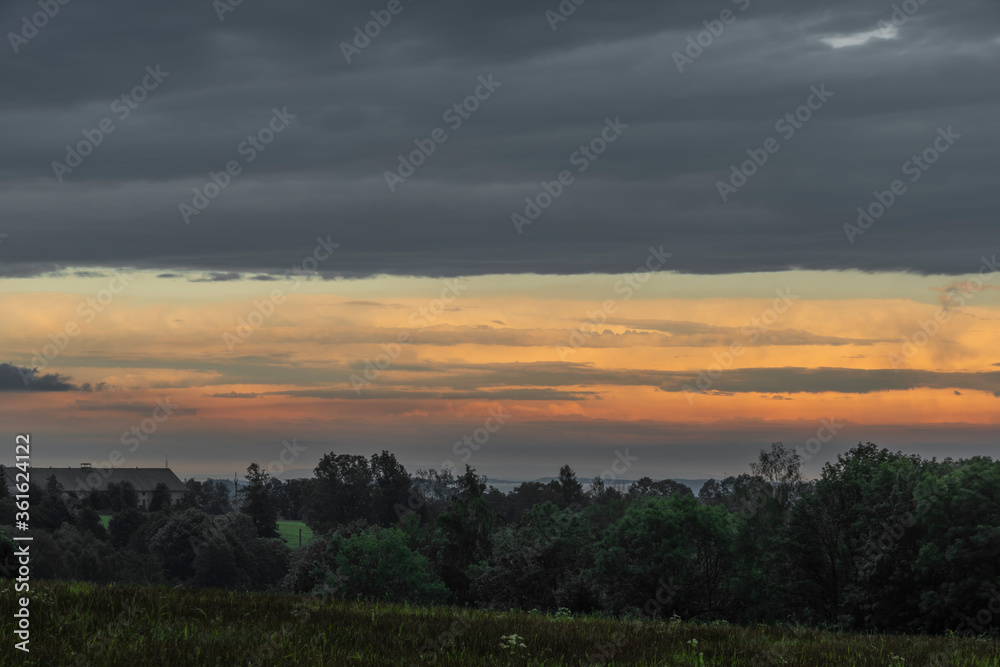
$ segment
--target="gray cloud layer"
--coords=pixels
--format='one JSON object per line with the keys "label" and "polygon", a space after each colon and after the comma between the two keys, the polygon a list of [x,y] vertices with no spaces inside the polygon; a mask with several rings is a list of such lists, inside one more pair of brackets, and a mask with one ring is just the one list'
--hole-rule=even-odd
{"label": "gray cloud layer", "polygon": [[[68,382],[66,378],[58,374],[42,374],[38,370],[17,366],[7,363],[0,363],[0,392],[23,392],[27,391],[40,392],[51,392],[72,391],[79,390],[76,386]],[[88,384],[85,390],[91,389]]]}
{"label": "gray cloud layer", "polygon": [[[410,2],[349,65],[338,46],[385,3],[296,1],[242,3],[220,21],[210,2],[186,0],[166,5],[122,2],[69,3],[14,54],[8,37],[0,47],[4,149],[0,154],[1,275],[28,275],[65,266],[129,266],[206,271],[209,280],[226,280],[240,272],[279,273],[309,256],[319,234],[343,245],[321,270],[338,275],[615,272],[633,270],[653,241],[675,253],[666,270],[717,273],[794,268],[889,270],[960,274],[977,271],[982,251],[994,252],[998,97],[1000,6],[992,0],[929,2],[899,28],[898,38],[833,50],[821,37],[869,31],[892,13],[891,3],[792,1],[717,3],[590,0],[553,31],[543,12],[559,3]],[[782,147],[725,205],[715,184],[770,136]],[[520,236],[509,217],[566,168],[577,180]],[[852,247],[841,228],[899,177],[908,190]],[[382,175],[439,126],[449,139],[393,194]],[[727,7],[738,17],[681,75],[671,55]],[[963,138],[914,184],[900,173],[903,163],[932,143],[939,127],[951,127]],[[243,171],[187,226],[177,208],[233,159]],[[609,115],[630,126],[583,174],[570,164],[570,153],[599,134]],[[51,166],[107,116],[116,128],[58,184]],[[774,126],[822,84],[835,94],[792,138],[784,139]],[[480,74],[503,84],[455,131],[442,117],[444,110],[474,92]],[[238,147],[285,106],[297,118],[248,164]],[[143,81],[147,65],[170,73],[126,119],[113,101]],[[21,1],[0,7],[2,33],[21,31],[21,17],[39,11],[35,3]]]}

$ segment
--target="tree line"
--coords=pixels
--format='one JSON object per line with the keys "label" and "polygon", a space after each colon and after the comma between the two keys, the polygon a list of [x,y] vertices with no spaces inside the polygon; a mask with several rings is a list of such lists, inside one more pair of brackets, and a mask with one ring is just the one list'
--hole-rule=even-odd
{"label": "tree line", "polygon": [[[567,464],[551,482],[526,482],[503,494],[468,466],[460,476],[449,470],[418,470],[412,476],[389,451],[369,456],[326,453],[309,479],[278,481],[253,462],[237,499],[223,481],[190,481],[182,507],[170,507],[169,491],[157,491],[148,511],[135,508],[135,490],[124,485],[81,499],[59,488],[54,479],[30,490],[35,577],[220,587],[238,590],[275,590],[377,600],[649,618],[679,616],[686,619],[740,623],[791,623],[856,630],[998,635],[1000,602],[1000,463],[988,458],[930,460],[861,443],[825,466],[817,479],[803,479],[799,454],[776,442],[740,475],[706,482],[697,496],[683,483],[648,478],[610,488],[598,478],[586,489]],[[13,577],[13,500],[0,497],[0,575]],[[316,534],[303,549],[290,549],[278,538],[277,519],[302,519]],[[114,513],[106,530],[98,511]]]}

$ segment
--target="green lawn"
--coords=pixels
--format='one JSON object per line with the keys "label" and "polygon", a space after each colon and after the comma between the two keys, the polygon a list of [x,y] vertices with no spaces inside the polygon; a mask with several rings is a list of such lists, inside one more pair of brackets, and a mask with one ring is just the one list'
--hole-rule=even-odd
{"label": "green lawn", "polygon": [[[105,586],[32,580],[30,595],[31,653],[0,659],[0,664],[59,665],[230,666],[234,665],[373,666],[415,665],[460,666],[578,667],[584,665],[655,667],[678,665],[701,667],[839,666],[858,667],[997,667],[1000,663],[999,642],[958,637],[848,634],[782,626],[743,627],[659,621],[644,623],[586,617],[558,617],[520,612],[495,612],[316,599],[308,596],[137,586]],[[14,656],[13,614],[16,602],[12,581],[0,582],[0,656]],[[517,635],[513,648],[508,648],[511,635]]]}
{"label": "green lawn", "polygon": [[312,530],[304,523],[300,521],[278,520],[278,527],[279,534],[288,546],[295,548],[299,548],[299,529],[302,529],[302,546],[305,546],[311,542],[313,538]]}

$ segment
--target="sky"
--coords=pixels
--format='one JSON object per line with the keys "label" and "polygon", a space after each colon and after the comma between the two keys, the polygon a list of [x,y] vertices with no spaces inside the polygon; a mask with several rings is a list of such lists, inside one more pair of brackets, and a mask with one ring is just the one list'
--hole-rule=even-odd
{"label": "sky", "polygon": [[0,164],[0,421],[7,434],[32,433],[36,467],[124,459],[124,465],[161,465],[165,457],[179,474],[233,474],[254,460],[285,476],[311,469],[323,454],[393,452],[409,469],[469,465],[492,477],[527,479],[554,474],[567,462],[582,476],[706,478],[741,473],[775,440],[801,451],[808,475],[862,440],[929,457],[994,455],[998,430],[1000,306],[995,203],[1000,5],[986,0],[909,0],[899,3],[736,0],[713,2],[339,2],[41,3],[20,0],[0,5],[0,110],[5,138]]}

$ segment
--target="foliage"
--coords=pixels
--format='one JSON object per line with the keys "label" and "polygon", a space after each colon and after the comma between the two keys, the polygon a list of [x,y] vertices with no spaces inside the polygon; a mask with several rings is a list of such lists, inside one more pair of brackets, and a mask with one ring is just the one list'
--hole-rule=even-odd
{"label": "foliage", "polygon": [[165,511],[169,511],[172,505],[171,498],[171,493],[169,487],[164,483],[160,481],[155,487],[152,493],[148,508],[150,512]]}
{"label": "foliage", "polygon": [[189,478],[185,483],[187,490],[185,501],[186,506],[195,508],[212,515],[224,514],[232,511],[232,495],[227,484],[223,481],[210,479],[202,482]]}
{"label": "foliage", "polygon": [[269,474],[256,463],[252,463],[248,466],[246,476],[247,484],[243,491],[241,511],[250,517],[256,530],[258,536],[264,538],[274,538],[279,536],[277,524],[278,516],[276,504],[273,497],[272,485],[273,481]]}
{"label": "foliage", "polygon": [[[30,487],[33,578],[129,582],[315,593],[371,600],[452,603],[469,607],[626,616],[648,620],[673,616],[704,622],[803,624],[854,631],[973,634],[996,638],[1000,630],[1000,464],[988,458],[929,460],[860,443],[825,466],[817,480],[803,480],[798,453],[775,442],[741,475],[706,482],[696,498],[683,484],[646,477],[611,487],[596,479],[586,492],[569,465],[554,480],[524,483],[504,495],[467,465],[464,472],[418,470],[412,478],[388,451],[367,457],[328,453],[318,463],[315,479],[281,482],[251,463],[238,512],[213,513],[229,506],[226,483],[188,483],[187,508],[140,512],[129,501],[135,489],[112,485],[99,502],[118,507],[105,532],[94,509],[51,483]],[[301,512],[316,533],[295,551],[268,535],[280,534],[297,548],[297,530],[285,520],[283,533],[274,532],[279,514]],[[10,539],[0,540],[0,563],[12,567]],[[6,498],[0,504],[9,525],[14,513]],[[710,665],[713,652],[697,647]]]}
{"label": "foliage", "polygon": [[347,537],[334,533],[323,538],[319,561],[324,570],[324,576],[316,591],[352,599],[359,599],[419,603],[443,602],[449,592],[434,574],[427,558],[411,550],[406,544],[405,535],[398,529],[372,526],[365,530]]}

